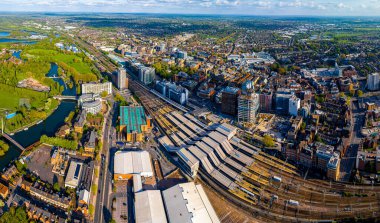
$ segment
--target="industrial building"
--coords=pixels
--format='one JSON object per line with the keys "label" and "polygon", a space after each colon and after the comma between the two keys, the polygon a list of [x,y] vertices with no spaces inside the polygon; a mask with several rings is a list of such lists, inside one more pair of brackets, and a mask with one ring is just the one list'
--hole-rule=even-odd
{"label": "industrial building", "polygon": [[120,131],[125,137],[126,141],[131,142],[143,141],[143,137],[145,133],[151,130],[152,126],[152,122],[151,118],[146,116],[144,112],[144,110],[142,106],[121,106],[120,109]]}
{"label": "industrial building", "polygon": [[128,180],[132,178],[134,174],[140,175],[145,178],[149,177],[153,177],[153,171],[149,152],[145,151],[119,151],[115,153],[114,162],[114,180]]}
{"label": "industrial building", "polygon": [[100,94],[103,92],[107,92],[107,94],[111,94],[112,92],[112,83],[110,82],[106,82],[104,83],[86,83],[81,85],[82,90],[82,94]]}
{"label": "industrial building", "polygon": [[165,223],[167,222],[164,205],[163,204],[161,193],[159,190],[146,190],[148,191],[144,191],[136,193],[135,194],[135,209],[136,223]]}
{"label": "industrial building", "polygon": [[259,98],[257,94],[249,92],[249,93],[242,95],[239,96],[238,101],[238,122],[240,122],[253,123],[256,119],[257,112],[259,108]]}
{"label": "industrial building", "polygon": [[65,180],[65,187],[75,188],[78,187],[81,178],[82,170],[83,163],[79,161],[75,160],[71,160],[68,172],[67,173]]}
{"label": "industrial building", "polygon": [[166,210],[168,221],[170,223],[182,222],[195,223],[219,223],[220,221],[215,212],[206,194],[201,185],[196,185],[192,182],[179,184],[166,190],[162,192],[164,203]]}

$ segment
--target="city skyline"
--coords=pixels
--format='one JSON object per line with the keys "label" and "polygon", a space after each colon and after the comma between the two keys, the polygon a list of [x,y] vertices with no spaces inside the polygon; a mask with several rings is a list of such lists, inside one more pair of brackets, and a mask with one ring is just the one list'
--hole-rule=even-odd
{"label": "city skyline", "polygon": [[139,0],[112,0],[108,1],[100,0],[71,0],[67,1],[59,0],[33,0],[29,1],[23,0],[14,0],[16,1],[5,0],[0,3],[0,8],[6,12],[97,12],[142,13],[192,14],[222,14],[245,15],[270,15],[274,16],[279,15],[338,16],[378,16],[378,11],[380,8],[380,0],[371,0],[355,1],[351,0],[345,1],[327,0],[306,1],[296,0],[264,0],[260,1],[240,0],[150,0],[143,1]]}

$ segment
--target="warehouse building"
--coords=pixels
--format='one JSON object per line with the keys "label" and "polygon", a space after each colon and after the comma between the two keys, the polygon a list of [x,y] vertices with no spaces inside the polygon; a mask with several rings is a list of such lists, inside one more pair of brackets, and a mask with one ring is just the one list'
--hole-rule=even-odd
{"label": "warehouse building", "polygon": [[217,216],[206,194],[201,185],[197,185],[193,182],[179,184],[166,190],[162,192],[168,220],[169,223],[183,222],[194,223],[219,223],[220,221]]}
{"label": "warehouse building", "polygon": [[161,193],[159,190],[146,190],[148,191],[138,192],[140,193],[135,193],[135,207],[136,223],[166,223],[167,221]]}
{"label": "warehouse building", "polygon": [[145,151],[119,151],[115,153],[114,162],[114,180],[127,180],[132,179],[134,174],[138,174],[146,178],[153,177],[153,170],[151,162],[151,158],[149,152]]}
{"label": "warehouse building", "polygon": [[125,136],[126,141],[129,142],[139,142],[143,141],[144,137],[143,138],[144,134],[150,131],[152,127],[152,122],[151,118],[146,116],[144,112],[144,110],[142,106],[121,106],[120,109],[120,132],[122,132]]}

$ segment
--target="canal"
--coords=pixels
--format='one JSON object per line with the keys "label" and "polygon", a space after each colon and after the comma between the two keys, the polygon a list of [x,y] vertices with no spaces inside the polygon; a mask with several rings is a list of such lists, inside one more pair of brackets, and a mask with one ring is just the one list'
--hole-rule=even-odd
{"label": "canal", "polygon": [[[75,109],[77,103],[70,101],[62,101],[58,107],[47,119],[40,123],[29,128],[28,130],[16,133],[11,137],[23,146],[27,147],[38,141],[42,135],[53,136],[60,126],[64,125],[64,119],[69,113]],[[17,158],[21,153],[21,151],[13,145],[9,143],[10,145],[10,149],[4,156],[0,157],[0,171],[5,167],[13,160]],[[57,82],[61,85],[65,86],[63,93],[63,95],[71,96],[76,95],[76,91],[75,86],[70,90],[61,78],[54,78],[53,80]],[[58,66],[52,62],[50,72],[45,76],[52,77],[58,77]]]}

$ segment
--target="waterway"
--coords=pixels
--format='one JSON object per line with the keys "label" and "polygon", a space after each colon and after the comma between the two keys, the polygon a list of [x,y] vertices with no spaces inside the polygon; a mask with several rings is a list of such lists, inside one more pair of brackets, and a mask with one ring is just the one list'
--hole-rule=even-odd
{"label": "waterway", "polygon": [[32,40],[19,39],[5,38],[10,36],[10,32],[0,32],[0,43],[16,43],[33,44],[37,42]]}
{"label": "waterway", "polygon": [[[77,103],[70,101],[62,101],[56,110],[45,120],[39,124],[32,126],[27,130],[16,133],[11,137],[23,146],[27,147],[38,141],[42,135],[53,136],[58,129],[64,124],[64,119],[69,113],[75,109]],[[9,143],[10,145],[10,149],[4,156],[0,157],[0,171],[9,164],[12,160],[17,159],[21,152],[18,148]],[[76,91],[75,87],[72,89],[68,89],[61,78],[56,78],[52,80],[54,80],[61,84],[65,86],[64,90],[63,95],[71,96],[76,95]],[[52,62],[51,68],[47,76],[51,77],[58,74],[58,66]]]}

